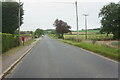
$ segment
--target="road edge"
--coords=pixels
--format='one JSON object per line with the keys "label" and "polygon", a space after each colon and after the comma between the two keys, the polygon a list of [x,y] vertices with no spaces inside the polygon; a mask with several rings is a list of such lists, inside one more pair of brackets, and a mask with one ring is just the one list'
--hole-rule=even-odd
{"label": "road edge", "polygon": [[7,68],[0,76],[0,80],[4,79],[4,78],[9,72],[10,71],[23,59],[31,50],[31,49],[35,47],[39,41],[40,40],[36,41],[36,43],[30,48],[18,59]]}
{"label": "road edge", "polygon": [[92,54],[100,57],[107,60],[114,62],[118,64],[120,62],[113,59],[103,56],[94,52],[88,50],[74,45],[64,42],[60,40],[57,40],[68,45],[70,45],[78,48],[83,50]]}

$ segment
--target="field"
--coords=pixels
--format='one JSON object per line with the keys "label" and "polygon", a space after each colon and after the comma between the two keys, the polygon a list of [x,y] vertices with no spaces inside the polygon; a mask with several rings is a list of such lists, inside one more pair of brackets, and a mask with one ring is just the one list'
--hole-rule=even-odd
{"label": "field", "polygon": [[[88,40],[99,40],[108,39],[112,39],[113,35],[111,34],[108,35],[110,36],[106,36],[106,34],[88,34],[87,37]],[[77,37],[77,35],[64,35],[65,38],[73,37]],[[80,34],[79,37],[80,38],[83,40],[84,40],[86,35]]]}
{"label": "field", "polygon": [[77,41],[78,40],[79,41],[93,43],[101,45],[105,45],[109,47],[116,48],[120,48],[120,42],[116,41],[118,40],[113,40],[113,34],[109,34],[107,37],[107,34],[100,34],[100,31],[98,30],[88,30],[87,39],[86,38],[85,31],[83,30],[81,31],[79,31],[79,35],[77,40],[77,32],[72,32],[72,34],[65,34],[64,37],[66,40],[72,40]]}
{"label": "field", "polygon": [[[87,34],[96,34],[100,33],[100,30],[87,30]],[[85,30],[81,30],[80,32],[79,30],[79,34],[85,34]],[[73,35],[77,34],[77,32],[72,32]]]}
{"label": "field", "polygon": [[[113,38],[113,34],[109,34],[107,37],[107,34],[100,34],[100,30],[87,30],[87,39],[90,40],[98,40],[111,39]],[[76,34],[77,36],[77,32],[70,32],[72,33],[68,33],[63,36],[66,38],[73,37],[77,37]],[[79,38],[83,40],[85,39],[86,33],[85,35],[85,30],[80,30],[78,34],[79,34]]]}
{"label": "field", "polygon": [[[107,37],[107,34],[100,34],[100,30],[88,30],[87,33],[88,31],[87,38],[86,40],[85,30],[81,30],[80,32],[79,30],[79,35],[77,39],[77,32],[73,31],[74,32],[70,32],[73,34],[67,33],[68,34],[64,34],[64,39],[67,40],[78,41],[79,42],[80,41],[90,43],[96,44],[103,45],[114,48],[119,48],[120,46],[120,42],[116,41],[118,40],[113,40],[113,34],[109,34]],[[51,35],[54,36],[56,35]]]}

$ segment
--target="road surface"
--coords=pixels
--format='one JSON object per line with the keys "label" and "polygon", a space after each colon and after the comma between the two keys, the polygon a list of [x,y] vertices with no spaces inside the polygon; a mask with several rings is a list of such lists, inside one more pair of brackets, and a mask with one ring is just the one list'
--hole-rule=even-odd
{"label": "road surface", "polygon": [[49,38],[48,36],[44,36],[42,40],[33,48],[25,58],[21,61],[10,75],[9,78],[117,78],[118,76],[118,65],[117,63],[106,59],[91,53],[91,52],[81,49],[77,47],[66,44],[62,42],[58,41],[54,39]]}

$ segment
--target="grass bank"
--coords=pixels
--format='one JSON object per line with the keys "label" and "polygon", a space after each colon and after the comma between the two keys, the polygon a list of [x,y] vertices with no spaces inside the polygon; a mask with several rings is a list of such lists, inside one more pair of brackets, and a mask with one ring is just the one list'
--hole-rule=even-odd
{"label": "grass bank", "polygon": [[65,43],[67,43],[81,48],[91,51],[104,56],[115,60],[118,61],[118,59],[120,52],[119,54],[120,50],[108,47],[107,46],[94,44],[82,42],[78,42],[67,40],[59,40]]}

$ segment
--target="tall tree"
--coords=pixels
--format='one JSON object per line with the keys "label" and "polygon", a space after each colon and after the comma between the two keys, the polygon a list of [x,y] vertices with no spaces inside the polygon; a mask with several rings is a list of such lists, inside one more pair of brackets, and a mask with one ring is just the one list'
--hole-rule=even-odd
{"label": "tall tree", "polygon": [[114,37],[112,38],[117,39],[119,38],[120,40],[120,4],[111,3],[107,5],[106,5],[100,10],[99,17],[102,17],[101,21],[102,29],[101,30],[102,32],[106,32],[108,34],[112,32],[114,36]]}
{"label": "tall tree", "polygon": [[38,28],[38,30],[37,28],[34,34],[35,36],[36,34],[39,38],[44,32],[43,30]]}
{"label": "tall tree", "polygon": [[64,35],[63,37],[64,33],[72,32],[68,29],[71,29],[71,26],[70,26],[65,22],[61,20],[56,19],[53,25],[56,27],[56,31],[59,35],[59,38],[63,38],[64,40]]}
{"label": "tall tree", "polygon": [[[16,29],[20,26],[18,26],[19,20],[18,14],[19,10],[19,3],[17,2],[2,2],[2,32],[5,33],[11,33],[12,34],[16,31],[14,30],[18,30]],[[22,23],[24,13],[23,9],[23,5],[21,2],[20,7],[20,25],[22,25],[23,21]]]}

